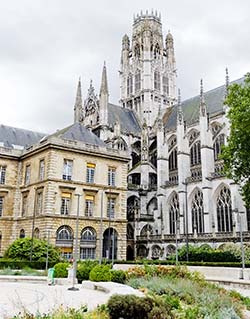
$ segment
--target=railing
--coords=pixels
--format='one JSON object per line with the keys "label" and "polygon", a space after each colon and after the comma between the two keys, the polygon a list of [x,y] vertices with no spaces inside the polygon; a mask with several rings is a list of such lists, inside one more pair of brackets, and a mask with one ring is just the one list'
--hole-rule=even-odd
{"label": "railing", "polygon": [[73,239],[56,239],[56,246],[67,247],[72,247],[73,245]]}
{"label": "railing", "polygon": [[154,216],[152,215],[144,214],[140,214],[140,219],[139,217],[140,221],[153,221],[154,220]]}
{"label": "railing", "polygon": [[177,185],[178,185],[178,171],[176,170],[169,173],[169,180],[165,182],[165,187],[171,187]]}
{"label": "railing", "polygon": [[129,182],[128,186],[128,190],[138,190],[140,187],[140,185],[134,184],[130,184]]}
{"label": "railing", "polygon": [[188,182],[190,183],[195,182],[202,181],[202,172],[201,165],[197,166],[192,167],[190,171],[191,171],[191,175],[192,176],[188,177]]}

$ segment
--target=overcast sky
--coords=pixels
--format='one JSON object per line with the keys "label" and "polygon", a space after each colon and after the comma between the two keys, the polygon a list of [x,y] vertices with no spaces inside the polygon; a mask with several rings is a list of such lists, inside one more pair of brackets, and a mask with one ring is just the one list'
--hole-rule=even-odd
{"label": "overcast sky", "polygon": [[119,81],[118,72],[119,68],[122,36],[126,33],[131,37],[133,14],[153,8],[161,12],[164,36],[169,29],[174,37],[175,50],[178,75],[178,86],[181,90],[183,99],[199,94],[199,83],[201,76],[204,81],[204,89],[208,90],[225,83],[225,67],[229,68],[230,81],[240,77],[250,70],[250,0],[171,0],[132,0],[123,1],[117,0],[12,0],[6,1],[0,0],[0,104],[1,112],[0,123],[49,133],[72,123],[73,119],[73,108],[78,77],[81,76],[84,97],[91,78],[98,93],[103,62],[106,59],[111,102],[118,103],[119,95]]}

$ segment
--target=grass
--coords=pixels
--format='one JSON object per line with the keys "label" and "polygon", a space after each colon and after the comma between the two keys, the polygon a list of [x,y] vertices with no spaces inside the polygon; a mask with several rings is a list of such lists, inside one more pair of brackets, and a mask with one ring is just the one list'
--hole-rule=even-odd
{"label": "grass", "polygon": [[38,270],[29,268],[30,267],[24,267],[23,269],[19,270],[17,270],[9,268],[0,269],[0,275],[6,275],[27,276],[45,276],[47,275],[45,270],[43,271]]}

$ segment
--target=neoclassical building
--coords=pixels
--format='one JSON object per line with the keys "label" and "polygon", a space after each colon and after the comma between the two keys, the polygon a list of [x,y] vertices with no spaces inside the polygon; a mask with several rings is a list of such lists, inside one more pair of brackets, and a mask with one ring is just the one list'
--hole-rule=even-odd
{"label": "neoclassical building", "polygon": [[[229,241],[237,242],[239,238],[239,217],[241,220],[245,238],[250,240],[250,211],[246,209],[238,190],[238,186],[223,175],[223,163],[220,159],[220,153],[229,133],[229,124],[226,116],[228,107],[223,103],[230,83],[227,72],[223,85],[205,93],[203,83],[197,84],[198,95],[183,102],[176,88],[176,66],[173,35],[169,32],[164,38],[162,31],[161,16],[155,12],[142,12],[134,17],[131,38],[126,34],[122,39],[120,78],[120,104],[116,105],[110,103],[107,81],[107,70],[104,64],[99,98],[95,93],[92,82],[83,105],[79,106],[79,119],[106,143],[115,149],[127,150],[130,155],[128,174],[127,213],[127,258],[143,257],[152,258],[164,258],[175,249],[176,236],[180,245],[186,242],[201,244],[207,243],[215,247]],[[236,81],[243,84],[243,78]]]}
{"label": "neoclassical building", "polygon": [[[72,257],[74,242],[77,236],[79,240],[78,253],[81,259],[93,259],[101,256],[105,258],[126,259],[126,200],[127,178],[127,164],[128,160],[126,152],[108,148],[106,144],[80,123],[77,122],[51,135],[46,135],[2,125],[0,127],[0,254],[2,255],[10,243],[15,239],[25,237],[44,238],[60,248],[63,256],[68,259]],[[78,215],[78,235],[76,231],[77,213]]]}

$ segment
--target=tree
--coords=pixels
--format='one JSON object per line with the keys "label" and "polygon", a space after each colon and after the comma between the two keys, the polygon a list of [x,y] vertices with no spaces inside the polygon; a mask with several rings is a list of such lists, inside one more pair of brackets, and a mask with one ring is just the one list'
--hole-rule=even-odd
{"label": "tree", "polygon": [[224,161],[224,167],[226,175],[240,185],[240,190],[247,207],[250,207],[250,72],[245,77],[244,84],[233,84],[229,86],[228,94],[224,103],[229,107],[228,116],[227,114],[230,124],[230,135],[228,139],[228,144],[223,148],[222,157]]}
{"label": "tree", "polygon": [[[46,262],[47,248],[48,246],[48,253],[49,261],[50,263],[54,263],[58,262],[61,258],[60,257],[60,250],[55,247],[49,244],[44,240],[34,239],[33,240],[32,259],[33,261]],[[4,257],[18,260],[29,260],[30,258],[31,247],[32,243],[32,239],[30,238],[21,238],[23,239],[18,239],[13,242],[8,248],[5,253]]]}

